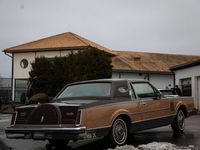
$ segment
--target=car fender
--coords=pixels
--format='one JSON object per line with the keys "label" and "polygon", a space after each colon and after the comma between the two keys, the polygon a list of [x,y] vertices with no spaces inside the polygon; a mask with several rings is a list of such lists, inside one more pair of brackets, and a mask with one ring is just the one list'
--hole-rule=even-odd
{"label": "car fender", "polygon": [[176,109],[175,114],[177,114],[178,110],[182,107],[184,107],[186,110],[185,114],[186,112],[187,114],[188,110],[187,105],[182,101],[180,101],[176,104],[175,111]]}
{"label": "car fender", "polygon": [[122,115],[125,115],[129,117],[130,119],[131,117],[130,118],[129,114],[128,110],[124,109],[120,109],[116,111],[115,111],[111,117],[110,123],[112,127],[113,122],[117,119],[115,118],[117,118]]}

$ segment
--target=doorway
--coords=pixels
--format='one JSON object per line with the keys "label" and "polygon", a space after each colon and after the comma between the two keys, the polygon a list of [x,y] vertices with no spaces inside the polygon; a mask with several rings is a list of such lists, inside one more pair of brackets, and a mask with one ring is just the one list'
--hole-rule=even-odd
{"label": "doorway", "polygon": [[197,77],[197,103],[198,107],[197,105],[198,108],[197,108],[200,112],[200,77]]}

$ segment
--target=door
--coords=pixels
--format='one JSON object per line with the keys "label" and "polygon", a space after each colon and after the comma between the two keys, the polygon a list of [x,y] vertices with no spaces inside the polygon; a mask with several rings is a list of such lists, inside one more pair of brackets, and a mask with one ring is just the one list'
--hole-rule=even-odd
{"label": "door", "polygon": [[197,80],[197,100],[196,98],[197,102],[197,109],[200,110],[200,77],[198,77]]}
{"label": "door", "polygon": [[132,83],[132,86],[137,96],[140,101],[140,108],[142,112],[142,119],[148,127],[153,126],[157,126],[157,122],[162,123],[161,120],[162,122],[165,118],[165,123],[167,122],[172,112],[170,109],[170,104],[171,100],[167,99],[159,99],[154,88],[147,82],[140,82],[136,83]]}

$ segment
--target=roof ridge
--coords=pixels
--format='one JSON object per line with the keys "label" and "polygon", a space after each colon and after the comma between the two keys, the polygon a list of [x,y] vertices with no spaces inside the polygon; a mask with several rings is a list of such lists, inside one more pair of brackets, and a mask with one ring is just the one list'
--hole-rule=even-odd
{"label": "roof ridge", "polygon": [[64,32],[66,33],[62,33],[50,36],[51,37],[46,37],[36,40],[24,43],[25,44],[19,44],[21,45],[14,46],[4,49],[4,51],[8,49],[12,49],[17,47],[25,45],[30,44],[44,40],[48,38],[50,38],[62,35],[69,33],[71,32]]}
{"label": "roof ridge", "polygon": [[119,52],[123,52],[127,53],[125,52],[135,53],[133,52],[137,53],[141,53],[154,54],[167,55],[181,56],[193,56],[197,57],[200,56],[200,55],[196,54],[198,55],[192,54],[194,55],[188,54],[177,54],[165,53],[157,52],[159,53],[155,52],[149,52],[141,51],[137,51],[133,50],[135,51],[129,50],[131,51],[127,50],[111,50],[118,53],[118,52],[121,53]]}
{"label": "roof ridge", "polygon": [[81,37],[74,33],[70,32],[68,33],[72,35],[73,35],[73,36],[88,46],[90,45],[87,43],[82,39],[81,38]]}
{"label": "roof ridge", "polygon": [[[96,47],[98,49],[110,54],[114,56],[115,54],[115,52],[114,52],[108,48],[105,47],[93,41],[81,36],[71,32],[69,33],[71,34],[75,37],[82,42],[86,44],[86,46]],[[99,47],[101,48],[98,48]]]}

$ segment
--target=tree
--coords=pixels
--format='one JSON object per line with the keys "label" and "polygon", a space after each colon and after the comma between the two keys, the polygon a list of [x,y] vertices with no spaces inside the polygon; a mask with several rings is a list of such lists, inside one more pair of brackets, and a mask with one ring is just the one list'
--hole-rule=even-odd
{"label": "tree", "polygon": [[112,74],[112,67],[111,62],[112,62],[109,56],[108,56],[103,52],[98,50],[98,49],[91,47],[89,47],[89,49],[85,51],[81,52],[80,50],[79,53],[74,57],[76,57],[73,62],[73,69],[75,70],[74,72],[75,74],[73,80],[74,81],[90,80],[95,79],[110,78]]}
{"label": "tree", "polygon": [[55,96],[64,86],[65,85],[69,83],[78,81],[87,80],[106,78],[110,78],[112,74],[112,71],[111,58],[103,52],[98,50],[98,49],[91,47],[90,46],[87,50],[81,51],[80,51],[76,54],[75,55],[72,51],[71,53],[68,57],[64,57],[46,58],[45,57],[37,58],[34,60],[36,61],[31,64],[32,65],[32,69],[29,73],[30,77],[29,81],[31,82],[34,81],[31,87],[34,94],[41,92],[46,93],[50,96]]}

